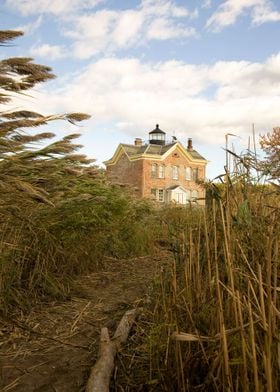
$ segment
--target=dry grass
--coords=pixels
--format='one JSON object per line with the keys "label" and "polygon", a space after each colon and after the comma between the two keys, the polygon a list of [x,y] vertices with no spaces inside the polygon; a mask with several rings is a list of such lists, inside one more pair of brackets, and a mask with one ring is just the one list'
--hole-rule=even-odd
{"label": "dry grass", "polygon": [[242,182],[240,177],[231,177],[224,186],[210,185],[209,196],[206,210],[187,210],[183,209],[167,212],[164,219],[169,233],[174,238],[175,258],[173,269],[162,276],[161,291],[156,305],[154,318],[155,328],[160,328],[160,334],[154,337],[154,348],[151,353],[151,368],[162,380],[158,391],[277,391],[280,376],[279,291],[280,198],[272,186],[261,186],[252,183],[251,178],[242,176]]}
{"label": "dry grass", "polygon": [[[51,121],[64,120],[73,124],[90,118],[86,113],[72,113],[44,116],[24,108],[23,110],[1,110],[0,115],[0,312],[6,315],[12,307],[25,310],[38,298],[48,299],[69,295],[69,283],[77,274],[98,268],[104,255],[119,257],[145,254],[152,246],[153,236],[147,231],[143,232],[142,226],[148,226],[151,215],[151,207],[142,201],[137,202],[132,196],[132,192],[111,186],[106,181],[103,171],[92,165],[92,161],[82,154],[75,153],[81,146],[73,142],[80,134],[70,134],[59,140],[49,142],[55,135],[49,132],[36,133],[36,127],[47,124]],[[37,84],[54,78],[50,67],[33,63],[31,58],[8,58],[0,60],[0,103],[4,104],[11,101],[13,96],[27,91]],[[9,30],[0,32],[0,44],[5,45],[23,33]],[[154,230],[150,224],[151,234]]]}

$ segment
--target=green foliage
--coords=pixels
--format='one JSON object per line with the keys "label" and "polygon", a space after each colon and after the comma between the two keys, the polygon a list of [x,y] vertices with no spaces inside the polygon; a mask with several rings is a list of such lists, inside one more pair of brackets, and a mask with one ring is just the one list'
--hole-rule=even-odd
{"label": "green foliage", "polygon": [[280,127],[275,127],[272,132],[261,136],[260,143],[262,148],[266,154],[266,160],[262,164],[262,168],[266,173],[266,174],[270,175],[272,179],[275,179],[279,181],[280,177]]}
{"label": "green foliage", "polygon": [[[68,135],[59,141],[46,143],[56,135],[49,132],[39,133],[29,132],[30,129],[57,120],[65,120],[73,123],[87,119],[88,115],[81,113],[45,116],[28,110],[0,111],[0,227],[1,231],[0,250],[0,312],[7,312],[11,306],[23,308],[31,305],[32,299],[55,296],[68,295],[71,281],[77,274],[99,268],[105,255],[117,257],[132,256],[150,251],[153,244],[153,228],[149,233],[148,224],[151,219],[151,207],[147,202],[134,200],[129,194],[128,190],[108,184],[102,170],[98,169],[85,155],[75,153],[81,146],[73,142],[80,134]],[[34,64],[30,58],[11,58],[0,61],[0,85],[3,92],[0,96],[0,103],[4,104],[11,100],[11,93],[21,93],[40,83],[54,78],[49,67]],[[21,32],[1,31],[0,40],[3,44],[20,35]],[[143,231],[143,225],[148,229]]]}

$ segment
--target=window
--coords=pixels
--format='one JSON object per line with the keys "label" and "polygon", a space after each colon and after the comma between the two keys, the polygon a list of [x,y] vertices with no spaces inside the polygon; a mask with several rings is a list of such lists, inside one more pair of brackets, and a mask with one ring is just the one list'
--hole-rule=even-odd
{"label": "window", "polygon": [[182,192],[180,193],[176,193],[176,202],[179,204],[184,204],[184,193]]}
{"label": "window", "polygon": [[160,189],[152,188],[151,191],[151,198],[160,202],[164,202],[165,200],[165,191],[164,189]]}
{"label": "window", "polygon": [[154,188],[152,188],[151,191],[151,196],[154,198],[152,199],[156,199],[157,190]]}
{"label": "window", "polygon": [[194,168],[192,171],[193,182],[194,181],[198,181],[198,168]]}
{"label": "window", "polygon": [[186,167],[185,172],[185,179],[187,180],[191,180],[191,173],[192,175],[191,171],[192,172],[190,167]]}
{"label": "window", "polygon": [[151,176],[152,178],[156,178],[157,176],[157,164],[152,164],[151,169]]}
{"label": "window", "polygon": [[163,189],[159,189],[158,192],[158,201],[160,202],[164,202],[164,190]]}
{"label": "window", "polygon": [[179,173],[178,166],[173,166],[172,169],[172,179],[178,179]]}
{"label": "window", "polygon": [[161,178],[165,178],[165,168],[162,164],[161,166],[160,164],[158,172],[158,177]]}

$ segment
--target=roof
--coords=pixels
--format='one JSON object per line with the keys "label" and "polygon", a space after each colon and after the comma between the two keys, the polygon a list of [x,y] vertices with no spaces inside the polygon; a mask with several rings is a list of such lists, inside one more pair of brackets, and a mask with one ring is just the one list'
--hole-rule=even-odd
{"label": "roof", "polygon": [[115,163],[121,151],[124,151],[130,160],[145,159],[156,159],[160,160],[165,158],[166,155],[177,148],[191,161],[197,161],[201,163],[206,163],[207,161],[204,157],[199,154],[196,150],[189,150],[184,147],[178,140],[176,142],[164,145],[149,144],[137,146],[137,145],[124,144],[120,144],[117,149],[114,155],[111,159],[104,162],[104,163],[109,165]]}
{"label": "roof", "polygon": [[159,130],[159,126],[160,125],[156,124],[156,128],[150,132],[149,131],[149,135],[156,134],[163,134],[165,135],[166,133],[160,129]]}
{"label": "roof", "polygon": [[183,186],[179,185],[176,185],[169,187],[168,190],[174,190],[179,188],[185,191],[186,192],[187,191]]}
{"label": "roof", "polygon": [[[139,146],[125,144],[121,144],[121,145],[125,151],[129,156],[142,154],[145,155],[158,155],[162,156],[163,155],[173,147],[174,147],[174,144],[179,144],[177,143],[169,143],[171,144],[163,145],[159,145],[151,144]],[[193,159],[198,160],[205,160],[205,158],[199,154],[196,150],[189,150],[185,149],[187,152]]]}

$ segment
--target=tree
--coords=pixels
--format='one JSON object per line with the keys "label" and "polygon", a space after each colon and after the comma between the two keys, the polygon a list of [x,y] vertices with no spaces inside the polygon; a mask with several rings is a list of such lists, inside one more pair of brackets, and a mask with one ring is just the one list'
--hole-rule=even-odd
{"label": "tree", "polygon": [[272,133],[268,133],[260,137],[260,143],[261,147],[266,154],[266,158],[263,162],[263,168],[265,173],[269,175],[273,179],[275,179],[279,181],[280,177],[280,127],[274,127]]}

